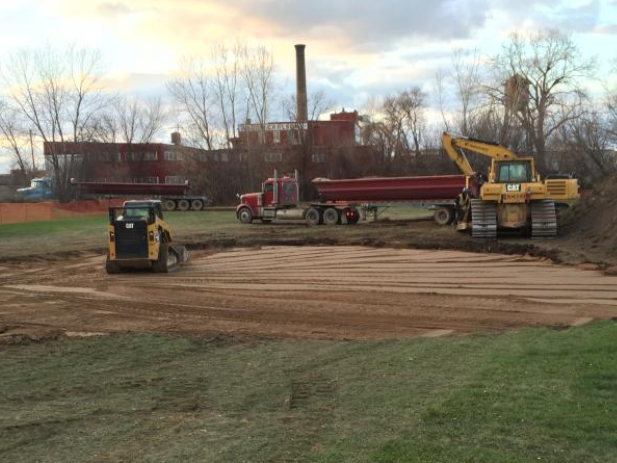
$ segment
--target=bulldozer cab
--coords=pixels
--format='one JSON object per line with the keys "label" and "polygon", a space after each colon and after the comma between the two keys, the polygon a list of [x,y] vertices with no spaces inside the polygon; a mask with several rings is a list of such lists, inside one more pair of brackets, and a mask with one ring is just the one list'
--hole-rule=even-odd
{"label": "bulldozer cab", "polygon": [[491,172],[492,170],[491,180],[495,183],[530,183],[536,181],[535,168],[534,163],[532,158],[521,158],[523,159],[505,161],[495,160],[492,161]]}

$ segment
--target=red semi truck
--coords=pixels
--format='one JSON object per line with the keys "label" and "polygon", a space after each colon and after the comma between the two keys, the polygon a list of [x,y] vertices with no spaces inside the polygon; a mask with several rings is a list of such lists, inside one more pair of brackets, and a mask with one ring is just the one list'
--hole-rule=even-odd
{"label": "red semi truck", "polygon": [[79,182],[72,178],[70,182],[76,189],[76,197],[81,198],[98,198],[103,197],[107,198],[118,197],[126,198],[127,197],[157,199],[161,201],[163,209],[169,211],[178,210],[182,211],[195,210],[201,210],[205,207],[210,205],[211,201],[206,197],[187,194],[189,186],[188,180],[183,183],[170,184],[164,183],[132,183],[110,182]]}
{"label": "red semi truck", "polygon": [[299,200],[300,194],[297,175],[278,177],[275,171],[275,176],[262,182],[262,192],[244,194],[240,197],[241,202],[236,209],[238,221],[249,224],[256,219],[266,223],[276,219],[304,220],[309,225],[355,224],[359,221],[361,208],[375,208],[397,203],[429,206],[435,208],[434,219],[438,224],[445,225],[452,222],[454,215],[455,198],[466,186],[466,175],[456,175],[385,178],[370,178],[335,180],[318,178],[311,181],[318,191],[319,201],[302,204]]}

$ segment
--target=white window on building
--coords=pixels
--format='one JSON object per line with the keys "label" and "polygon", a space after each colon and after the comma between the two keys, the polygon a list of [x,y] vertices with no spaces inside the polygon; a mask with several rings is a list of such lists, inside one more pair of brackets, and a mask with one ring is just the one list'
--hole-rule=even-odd
{"label": "white window on building", "polygon": [[137,177],[133,178],[133,183],[158,183],[158,177],[153,176],[151,177]]}
{"label": "white window on building", "polygon": [[265,154],[265,161],[268,162],[281,162],[282,160],[282,152],[269,152]]}
{"label": "white window on building", "polygon": [[312,154],[311,159],[313,163],[325,163],[326,159],[326,157],[325,152],[321,151],[317,151]]}
{"label": "white window on building", "polygon": [[242,163],[247,162],[248,162],[248,153],[244,152],[240,152],[238,156],[238,161]]}
{"label": "white window on building", "polygon": [[220,152],[216,152],[214,155],[214,157],[215,161],[220,162],[228,162],[229,158],[228,152],[224,151]]}
{"label": "white window on building", "polygon": [[175,151],[164,151],[164,161],[169,162],[180,162],[184,160],[184,158],[183,153]]}
{"label": "white window on building", "polygon": [[299,144],[299,140],[298,133],[297,131],[292,129],[287,132],[287,139],[288,145],[297,145]]}
{"label": "white window on building", "polygon": [[101,163],[114,163],[118,162],[119,158],[119,154],[118,152],[110,151],[106,151],[104,152],[98,153],[96,156],[96,160]]}
{"label": "white window on building", "polygon": [[274,130],[272,131],[273,135],[273,144],[280,144],[281,142],[281,134],[280,130]]}
{"label": "white window on building", "polygon": [[165,179],[165,183],[176,184],[183,183],[185,182],[185,178],[181,176],[166,176]]}
{"label": "white window on building", "polygon": [[146,151],[144,152],[131,152],[126,154],[126,160],[129,162],[136,162],[153,161],[157,161],[158,159],[157,153],[152,151]]}

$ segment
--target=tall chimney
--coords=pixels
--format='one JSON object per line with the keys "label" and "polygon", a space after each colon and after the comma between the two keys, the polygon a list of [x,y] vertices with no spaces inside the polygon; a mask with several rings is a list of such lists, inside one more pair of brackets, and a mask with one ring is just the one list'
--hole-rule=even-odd
{"label": "tall chimney", "polygon": [[181,140],[181,136],[180,132],[176,131],[171,133],[171,141],[173,145],[179,146],[182,144]]}
{"label": "tall chimney", "polygon": [[296,118],[297,122],[306,122],[308,119],[307,86],[306,82],[305,49],[305,45],[301,44],[295,45],[296,53],[296,76],[297,90],[296,94],[297,106],[297,113]]}

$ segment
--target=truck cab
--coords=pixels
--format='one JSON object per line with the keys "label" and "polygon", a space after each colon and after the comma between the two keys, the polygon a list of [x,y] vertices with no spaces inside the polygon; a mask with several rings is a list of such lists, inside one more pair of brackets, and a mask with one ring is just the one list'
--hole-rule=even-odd
{"label": "truck cab", "polygon": [[277,210],[297,208],[299,204],[299,185],[296,177],[288,176],[278,177],[275,172],[274,177],[266,179],[262,184],[261,192],[248,193],[240,196],[240,203],[236,209],[238,219],[243,223],[251,223],[255,218],[264,222],[268,222],[275,218]]}
{"label": "truck cab", "polygon": [[29,187],[17,189],[17,193],[23,198],[28,200],[39,201],[53,198],[52,179],[47,177],[43,177],[41,178],[33,178]]}

